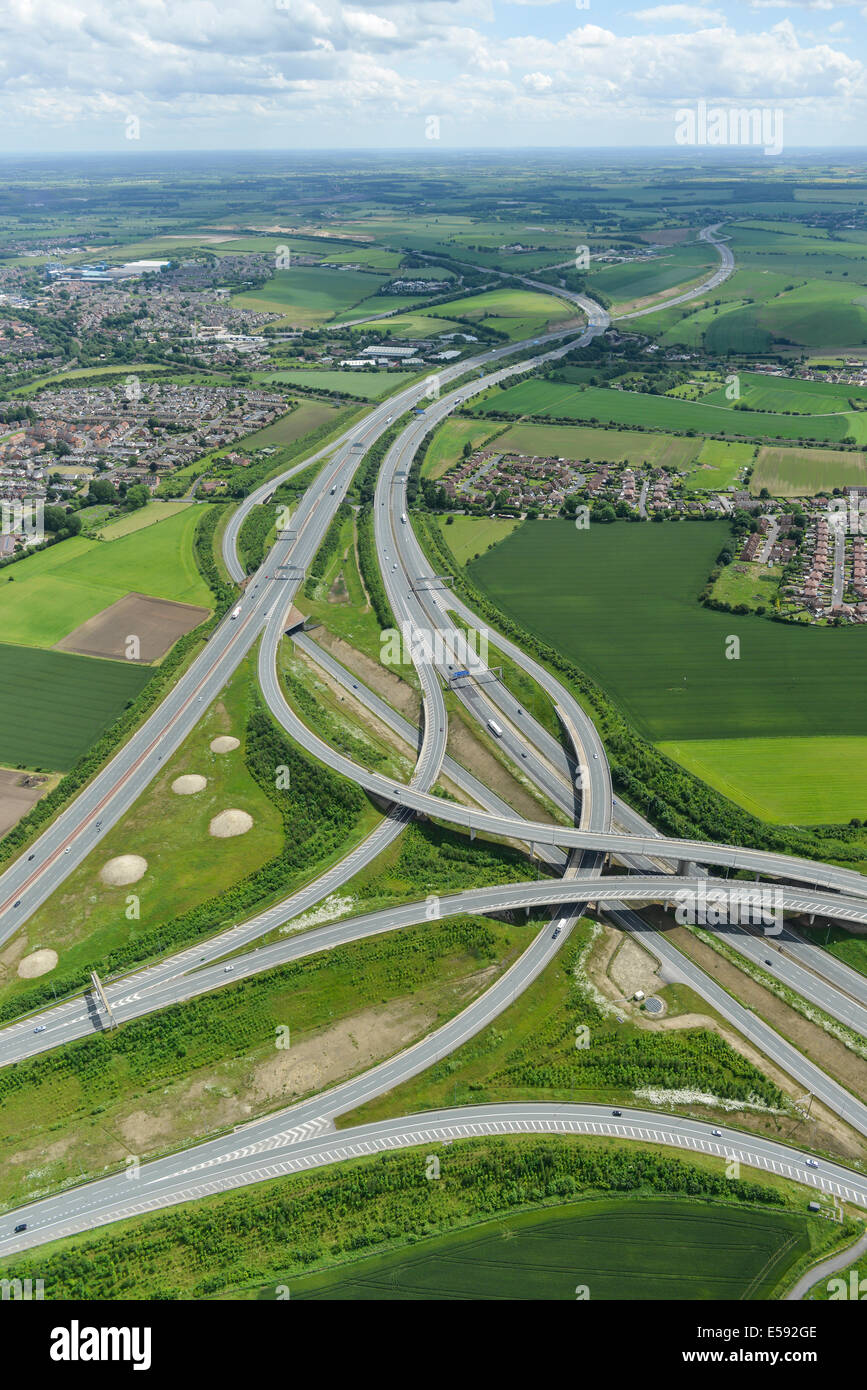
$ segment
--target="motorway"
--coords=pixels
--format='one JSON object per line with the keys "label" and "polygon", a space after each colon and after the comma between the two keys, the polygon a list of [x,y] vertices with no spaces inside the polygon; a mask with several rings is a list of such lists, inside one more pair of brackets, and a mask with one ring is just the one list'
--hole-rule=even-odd
{"label": "motorway", "polygon": [[[412,810],[540,846],[540,856],[562,871],[561,844],[584,852],[567,860],[566,879],[582,878],[581,899],[611,903],[614,920],[626,901],[670,900],[678,886],[710,890],[715,880],[659,873],[658,862],[721,864],[811,884],[813,888],[781,888],[789,909],[862,920],[867,886],[861,875],[808,861],[644,833],[615,833],[610,829],[615,808],[605,752],[588,717],[552,676],[499,635],[496,644],[532,674],[555,701],[581,773],[577,828],[521,820],[446,756],[447,722],[442,692],[450,667],[427,650],[423,634],[443,630],[448,609],[475,628],[478,620],[460,600],[415,582],[430,569],[404,516],[406,471],[422,437],[462,399],[531,364],[518,361],[440,397],[400,433],[380,470],[374,507],[377,546],[389,600],[399,620],[410,624],[413,657],[424,695],[423,738],[411,785],[369,774],[316,739],[287,706],[276,676],[276,655],[289,605],[367,447],[408,404],[421,401],[418,383],[388,400],[315,458],[333,455],[320,481],[307,492],[265,564],[249,581],[239,620],[224,619],[209,646],[158,710],[164,730],[152,746],[144,737],[152,718],[109,765],[102,800],[93,801],[99,777],[37,842],[30,874],[20,861],[0,878],[0,940],[19,924],[10,894],[27,891],[19,912],[23,921],[126,808],[179,743],[260,634],[259,671],[266,700],[285,728],[310,752],[391,804],[391,815],[333,871],[337,885],[372,857],[403,828]],[[346,1137],[324,1140],[335,1116],[396,1085],[448,1053],[499,1013],[536,977],[567,938],[578,911],[574,883],[550,882],[478,890],[442,901],[449,911],[492,911],[507,905],[561,904],[560,933],[546,924],[514,966],[464,1012],[405,1052],[325,1094],[244,1128],[253,1148],[238,1156],[226,1137],[141,1169],[137,1195],[156,1185],[142,1210],[186,1199],[188,1174],[217,1164],[228,1187],[262,1179],[242,1164],[269,1150],[303,1142],[306,1166],[347,1156]],[[209,942],[118,982],[117,1016],[131,1017],[228,982],[215,960],[310,907],[329,891],[325,875],[293,898]],[[867,1134],[866,1108],[731,998],[630,912],[629,925],[655,937],[651,950],[683,978],[697,980],[700,991],[764,1050],[863,1134]],[[538,783],[553,775],[563,805],[562,750],[483,669],[468,662],[473,678],[452,687],[475,716],[485,721],[492,707],[502,713],[510,754]],[[31,1228],[16,1244],[0,1238],[0,1250],[13,1249],[117,1218],[131,1194],[109,1178],[16,1212]],[[416,921],[422,904],[412,904],[316,930],[235,959],[233,978],[315,950]],[[33,1044],[32,1018],[0,1032],[0,1063],[84,1033],[95,1025],[79,998],[46,1013],[63,1035]],[[226,531],[226,555],[233,578],[242,578],[235,550],[245,514],[279,487],[280,477],[262,486],[239,508]],[[533,360],[551,360],[605,330],[609,317],[591,301],[563,292],[589,314],[584,335],[544,352]],[[357,1131],[363,1143],[411,1143],[415,1117]],[[537,345],[538,341],[501,348],[439,373],[440,383]],[[487,810],[460,807],[428,792],[442,770]],[[805,1164],[798,1152],[740,1138],[757,1161]],[[710,227],[702,234],[716,245],[724,262],[713,279],[669,303],[698,296],[731,272],[731,254]],[[707,1142],[708,1126],[677,1119],[669,1142]],[[598,877],[607,853],[639,869],[638,874],[608,880]],[[827,1181],[838,1181],[862,1200],[859,1176],[839,1167]],[[851,1010],[852,1026],[863,1027],[860,999],[848,997],[836,1007]],[[66,815],[69,843],[53,835]],[[807,965],[787,957],[787,968],[812,974]],[[593,1107],[576,1107],[575,1124],[603,1122],[577,1117]],[[487,1106],[478,1124],[499,1123]],[[426,1134],[439,1117],[420,1117]],[[195,1156],[197,1162],[179,1172],[178,1164]],[[517,1112],[502,1123],[525,1124]],[[819,893],[818,884],[847,896]],[[641,1119],[659,1127],[659,1115]],[[283,477],[310,465],[309,458]]]}
{"label": "motorway", "polygon": [[[485,1104],[404,1116],[334,1131],[326,1118],[261,1134],[258,1126],[241,1128],[222,1140],[154,1161],[21,1209],[14,1214],[27,1222],[27,1232],[0,1234],[0,1257],[113,1222],[261,1182],[388,1151],[418,1148],[421,1168],[431,1147],[495,1135],[574,1135],[662,1145],[679,1151],[714,1156],[725,1166],[735,1160],[749,1168],[780,1176],[856,1206],[867,1207],[867,1177],[829,1161],[809,1168],[802,1153],[791,1146],[731,1131],[714,1134],[712,1126],[700,1121],[627,1107],[619,1116],[599,1105],[535,1104],[489,1105]],[[441,1163],[447,1162],[447,1153],[440,1152]]]}

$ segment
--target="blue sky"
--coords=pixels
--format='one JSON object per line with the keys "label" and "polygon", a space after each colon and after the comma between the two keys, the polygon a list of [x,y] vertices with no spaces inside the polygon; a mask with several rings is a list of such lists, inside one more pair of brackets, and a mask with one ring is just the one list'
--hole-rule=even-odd
{"label": "blue sky", "polygon": [[748,3],[625,4],[569,0],[384,0],[369,5],[326,0],[4,0],[0,16],[0,150],[18,153],[30,150],[414,148],[430,151],[487,146],[673,146],[677,110],[760,105],[782,114],[786,150],[809,145],[867,145],[867,0],[752,0]]}

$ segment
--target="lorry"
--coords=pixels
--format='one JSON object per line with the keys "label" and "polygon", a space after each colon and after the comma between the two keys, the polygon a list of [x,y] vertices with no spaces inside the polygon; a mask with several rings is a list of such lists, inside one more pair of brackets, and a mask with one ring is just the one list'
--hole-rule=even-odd
{"label": "lorry", "polygon": [[496,738],[502,737],[503,731],[501,726],[497,722],[492,719],[487,719],[487,725]]}
{"label": "lorry", "polygon": [[234,620],[238,618],[241,612],[241,606],[239,605],[231,612],[231,619]]}

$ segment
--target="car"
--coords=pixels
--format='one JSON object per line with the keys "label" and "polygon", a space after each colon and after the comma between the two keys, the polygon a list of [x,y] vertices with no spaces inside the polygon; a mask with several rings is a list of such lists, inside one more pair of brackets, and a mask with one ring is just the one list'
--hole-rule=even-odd
{"label": "car", "polygon": [[20,906],[22,900],[20,899],[16,900],[13,906],[16,908]]}
{"label": "car", "polygon": [[806,1159],[807,1166],[813,1169],[818,1169],[819,1165],[817,1161],[812,1158]]}
{"label": "car", "polygon": [[764,963],[769,966],[774,964],[770,958],[765,958]]}
{"label": "car", "polygon": [[27,1230],[27,1223],[20,1223],[14,1227],[14,1233],[19,1233]]}
{"label": "car", "polygon": [[43,1024],[40,1024],[33,1029],[34,1034],[39,1034],[46,1031],[47,1025]]}
{"label": "car", "polygon": [[559,925],[554,930],[552,934],[552,939],[557,939],[561,933],[561,929]]}
{"label": "car", "polygon": [[717,1129],[713,1129],[712,1133],[714,1137],[721,1137],[721,1131]]}
{"label": "car", "polygon": [[612,1112],[612,1116],[617,1117],[622,1117],[622,1111],[615,1108]]}
{"label": "car", "polygon": [[594,760],[598,760],[598,754],[594,752],[593,756]]}
{"label": "car", "polygon": [[526,751],[522,751],[521,756],[525,759],[527,758],[527,754]]}
{"label": "car", "polygon": [[234,971],[234,965],[229,964],[224,967],[224,973],[228,973]]}
{"label": "car", "polygon": [[71,846],[66,846],[64,852],[66,853],[70,852],[71,848]]}
{"label": "car", "polygon": [[30,854],[28,857],[28,862],[33,860],[35,856],[34,854]]}

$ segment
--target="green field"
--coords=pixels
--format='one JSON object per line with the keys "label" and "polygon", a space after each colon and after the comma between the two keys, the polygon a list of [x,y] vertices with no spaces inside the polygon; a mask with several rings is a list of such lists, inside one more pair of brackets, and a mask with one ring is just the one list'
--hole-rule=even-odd
{"label": "green field", "polygon": [[788,1269],[811,1248],[809,1218],[793,1212],[736,1210],[722,1204],[650,1200],[608,1199],[575,1203],[559,1208],[518,1214],[425,1241],[410,1252],[391,1252],[291,1281],[291,1299],[364,1300],[522,1300],[575,1301],[579,1286],[591,1301],[767,1299]]}
{"label": "green field", "polygon": [[867,485],[867,460],[864,453],[853,451],[810,449],[764,446],[759,449],[749,489],[755,496],[765,487],[772,496],[781,497],[814,496],[821,491],[831,492],[835,488]]}
{"label": "green field", "polygon": [[338,415],[338,407],[325,401],[303,400],[295,403],[295,408],[270,424],[227,447],[225,452],[240,451],[252,451],[261,448],[291,444]]}
{"label": "green field", "polygon": [[867,820],[867,738],[826,736],[813,738],[733,738],[661,742],[659,748],[706,782],[763,820],[784,824],[839,824],[853,817]]}
{"label": "green field", "polygon": [[0,640],[34,647],[51,647],[74,629],[131,591],[179,602],[210,607],[213,596],[197,568],[193,551],[195,529],[204,512],[203,506],[186,506],[156,523],[103,542],[76,536],[9,567],[0,583]]}
{"label": "green field", "polygon": [[531,379],[502,391],[495,391],[472,408],[475,415],[483,415],[492,410],[518,416],[550,416],[610,424],[650,425],[663,430],[685,431],[690,430],[710,434],[725,433],[750,437],[839,441],[851,433],[857,439],[867,436],[867,414],[852,411],[831,415],[778,415],[767,412],[735,410],[732,406],[682,400],[671,397],[611,388],[574,385],[554,381]]}
{"label": "green field", "polygon": [[686,471],[697,459],[703,443],[700,439],[613,429],[528,423],[511,426],[496,439],[497,450],[592,461],[622,462],[641,467],[644,463],[674,471]]}
{"label": "green field", "polygon": [[575,306],[557,297],[529,290],[511,288],[491,291],[432,308],[427,312],[430,318],[448,317],[452,314],[481,323],[486,326],[505,333],[514,341],[545,331],[549,327],[556,327],[579,316]]}
{"label": "green field", "polygon": [[718,255],[708,243],[694,240],[675,244],[660,252],[649,253],[646,260],[607,265],[591,257],[588,279],[588,290],[591,295],[597,289],[615,301],[615,312],[618,307],[689,283],[700,278],[705,270],[716,269]]}
{"label": "green field", "polygon": [[270,372],[265,371],[260,374],[263,380],[307,386],[311,389],[344,392],[354,396],[372,400],[377,400],[398,390],[412,378],[412,373],[406,373],[370,370],[281,369]]}
{"label": "green field", "polygon": [[462,418],[449,417],[437,428],[425,455],[421,471],[422,476],[436,480],[461,459],[464,446],[469,443],[473,450],[479,448],[496,434],[498,426],[493,429],[488,423]]}
{"label": "green field", "polygon": [[122,515],[108,524],[96,529],[101,541],[112,541],[162,522],[179,513],[190,510],[190,503],[181,501],[172,502],[157,500],[151,500],[143,507]]}
{"label": "green field", "polygon": [[[614,697],[641,732],[654,741],[682,744],[700,740],[818,740],[816,750],[803,749],[776,812],[783,819],[796,820],[805,805],[828,806],[827,771],[822,750],[829,732],[860,742],[867,734],[863,694],[865,633],[857,628],[792,627],[751,616],[740,617],[703,608],[696,599],[730,530],[724,523],[647,526],[594,526],[580,533],[566,521],[525,523],[468,569],[501,608],[573,660]],[[757,760],[743,774],[739,801],[778,772],[771,741],[754,743]],[[833,802],[835,821],[863,815],[865,808],[853,782]],[[727,638],[740,637],[740,660],[726,659]],[[835,670],[834,701],[829,704],[827,672]]]}
{"label": "green field", "polygon": [[98,660],[66,653],[0,644],[0,766],[68,770],[145,685],[152,671],[133,663]]}
{"label": "green field", "polygon": [[385,277],[361,271],[321,269],[317,266],[292,266],[285,270],[280,270],[259,290],[232,296],[232,304],[238,308],[248,308],[257,312],[279,313],[283,315],[282,323],[303,327],[330,320],[375,293]]}
{"label": "green field", "polygon": [[744,470],[752,461],[755,455],[755,445],[744,443],[713,440],[709,439],[702,442],[696,461],[696,467],[684,483],[688,491],[718,491],[733,487],[740,481]]}
{"label": "green field", "polygon": [[519,525],[518,519],[494,518],[467,516],[455,516],[448,524],[444,532],[445,537],[452,552],[462,565],[467,563],[480,553],[499,543]]}

